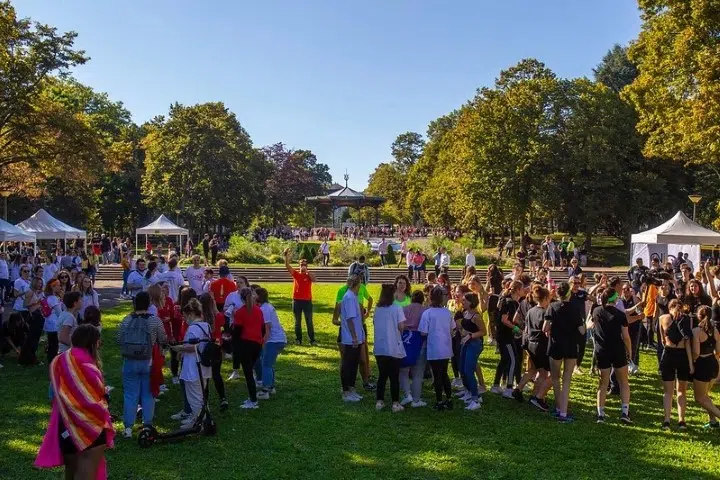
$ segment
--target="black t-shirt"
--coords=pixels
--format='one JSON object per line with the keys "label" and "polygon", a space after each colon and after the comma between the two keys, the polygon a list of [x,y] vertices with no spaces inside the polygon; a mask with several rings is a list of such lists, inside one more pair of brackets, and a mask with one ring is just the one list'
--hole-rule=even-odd
{"label": "black t-shirt", "polygon": [[204,251],[208,251],[209,249],[209,239],[205,238],[202,242],[202,247]]}
{"label": "black t-shirt", "polygon": [[581,322],[584,321],[585,315],[585,306],[588,296],[586,290],[579,290],[573,293],[569,301],[569,302],[575,309],[576,314],[580,318]]}
{"label": "black t-shirt", "polygon": [[513,337],[513,333],[512,328],[507,327],[502,321],[502,317],[506,315],[511,323],[519,306],[517,301],[513,300],[511,296],[501,296],[498,305],[499,312],[497,330],[497,337],[498,341],[507,343],[512,341]]}
{"label": "black t-shirt", "polygon": [[618,352],[624,350],[624,344],[622,336],[622,327],[627,327],[628,323],[626,315],[615,307],[611,305],[599,306],[593,310],[592,315],[594,326],[594,337],[596,350],[603,350],[611,352]]}
{"label": "black t-shirt", "polygon": [[560,302],[558,301],[551,304],[547,309],[545,313],[545,318],[552,326],[550,336],[550,342],[555,343],[577,342],[578,329],[583,323],[582,318],[577,315],[577,307],[570,302]]}
{"label": "black t-shirt", "polygon": [[526,319],[526,326],[528,334],[528,341],[538,343],[542,345],[547,345],[547,337],[542,330],[545,319],[545,310],[538,305],[536,305],[527,312]]}

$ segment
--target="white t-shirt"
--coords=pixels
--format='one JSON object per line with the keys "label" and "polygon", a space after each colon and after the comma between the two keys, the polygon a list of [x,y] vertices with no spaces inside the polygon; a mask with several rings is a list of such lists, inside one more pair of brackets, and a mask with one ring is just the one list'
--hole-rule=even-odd
{"label": "white t-shirt", "polygon": [[27,311],[27,309],[24,305],[24,299],[25,295],[30,289],[30,283],[22,278],[19,278],[14,281],[13,289],[21,293],[15,300],[13,307],[15,311]]}
{"label": "white t-shirt", "polygon": [[[128,276],[127,282],[130,294],[134,297],[138,293],[143,290],[143,286],[145,285],[145,271],[132,270]],[[139,283],[140,287],[130,287],[130,285],[138,285]]]}
{"label": "white t-shirt", "polygon": [[59,317],[63,310],[64,306],[60,300],[56,295],[51,295],[46,298],[46,302],[48,306],[51,310],[51,314],[46,318],[45,316],[44,331],[49,332],[58,332],[58,323]]}
{"label": "white t-shirt", "polygon": [[467,266],[476,266],[476,259],[473,253],[470,253],[466,255],[465,264]]}
{"label": "white t-shirt", "polygon": [[320,249],[321,253],[324,254],[329,254],[329,245],[325,242],[321,244]]}
{"label": "white t-shirt", "polygon": [[244,303],[241,298],[239,293],[237,290],[228,294],[225,299],[224,308],[224,313],[232,319],[235,311],[244,305]]}
{"label": "white t-shirt", "polygon": [[185,277],[187,280],[189,285],[195,292],[199,294],[203,291],[204,275],[204,269],[200,267],[196,268],[193,266],[189,266],[185,271]]}
{"label": "white t-shirt", "polygon": [[160,318],[157,306],[153,304],[152,304],[148,307],[147,312],[150,314],[156,317]]}
{"label": "white t-shirt", "polygon": [[[58,330],[65,326],[70,326],[70,336],[74,331],[78,325],[75,315],[68,311],[64,311],[59,315],[57,324]],[[66,351],[70,348],[70,345],[66,345],[60,342],[58,352],[62,353]]]}
{"label": "white t-shirt", "polygon": [[374,355],[379,356],[388,356],[398,358],[404,358],[406,355],[399,328],[399,324],[405,322],[405,317],[402,308],[398,305],[393,304],[387,307],[376,307],[374,317]]}
{"label": "white t-shirt", "polygon": [[408,252],[406,255],[406,266],[410,266],[413,265],[414,254],[412,252]]}
{"label": "white t-shirt", "polygon": [[449,267],[450,263],[450,256],[446,253],[440,255],[440,266],[443,267]]}
{"label": "white t-shirt", "polygon": [[98,308],[100,307],[98,293],[93,289],[92,292],[88,294],[89,293],[84,293],[81,299],[82,304],[81,308],[79,312],[79,317],[84,319],[84,313],[88,306],[94,306]]}
{"label": "white t-shirt", "polygon": [[55,263],[44,264],[43,271],[43,278],[45,285],[53,278],[54,278],[58,271],[59,266]]}
{"label": "white t-shirt", "polygon": [[351,290],[348,290],[343,297],[340,310],[341,322],[341,343],[344,345],[353,345],[353,340],[350,330],[349,323],[352,322],[356,335],[358,345],[365,343],[365,335],[362,325],[363,321],[358,298]]}
{"label": "white t-shirt", "polygon": [[287,344],[287,338],[286,333],[281,325],[276,311],[273,305],[269,303],[265,303],[260,306],[261,311],[262,311],[265,324],[270,324],[270,334],[267,343],[280,343]]}
{"label": "white t-shirt", "polygon": [[452,343],[452,333],[455,323],[451,312],[446,308],[431,307],[422,314],[419,326],[418,331],[427,335],[427,360],[434,360],[449,359],[453,356]]}
{"label": "white t-shirt", "polygon": [[378,250],[380,255],[386,255],[388,251],[388,243],[384,241],[378,244]]}
{"label": "white t-shirt", "polygon": [[180,288],[184,285],[185,281],[180,268],[176,267],[174,270],[170,270],[166,272],[159,275],[158,281],[163,281],[168,283],[169,293],[170,298],[172,299],[174,303],[177,303],[179,299],[179,292]]}
{"label": "white t-shirt", "polygon": [[[199,378],[197,363],[199,359],[197,354],[203,350],[208,343],[202,342],[197,344],[195,352],[182,352],[182,364],[180,374],[180,379],[184,381],[197,381]],[[184,337],[184,342],[188,342],[192,340],[204,340],[210,338],[209,334],[210,330],[208,323],[201,321],[197,321],[188,327]],[[203,378],[211,378],[211,367],[201,366]]]}

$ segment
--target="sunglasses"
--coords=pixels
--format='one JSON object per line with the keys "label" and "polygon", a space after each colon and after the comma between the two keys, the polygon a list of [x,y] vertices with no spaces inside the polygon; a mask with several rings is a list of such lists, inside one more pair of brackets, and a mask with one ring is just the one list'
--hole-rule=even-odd
{"label": "sunglasses", "polygon": [[20,273],[30,273],[30,271],[26,269],[24,269],[20,271],[22,272]]}

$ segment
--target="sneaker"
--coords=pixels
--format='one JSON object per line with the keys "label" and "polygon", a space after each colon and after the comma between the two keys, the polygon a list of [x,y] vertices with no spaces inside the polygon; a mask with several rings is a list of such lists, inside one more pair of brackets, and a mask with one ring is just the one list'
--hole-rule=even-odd
{"label": "sneaker", "polygon": [[258,389],[262,389],[264,385],[263,384],[262,380],[256,380],[256,388]]}
{"label": "sneaker", "polygon": [[275,395],[276,393],[276,389],[277,388],[273,387],[268,390],[268,391],[271,395]]}
{"label": "sneaker", "polygon": [[427,403],[422,400],[416,400],[412,402],[411,407],[414,408],[419,408],[426,407],[427,405]]}
{"label": "sneaker", "polygon": [[265,391],[260,391],[259,393],[258,391],[257,398],[259,400],[268,400],[270,399],[270,395],[269,392]]}
{"label": "sneaker", "polygon": [[317,347],[318,345],[319,344],[315,341],[313,341],[309,344],[313,347]]}
{"label": "sneaker", "polygon": [[382,400],[378,400],[375,407],[377,411],[384,409],[385,405],[383,401]]}
{"label": "sneaker", "polygon": [[451,383],[451,387],[454,389],[461,389],[463,388],[463,384],[461,379],[459,378],[454,378]]}
{"label": "sneaker", "polygon": [[549,411],[549,407],[544,400],[533,396],[533,397],[530,398],[529,403],[538,409],[544,412],[548,412]]}
{"label": "sneaker", "polygon": [[433,410],[440,411],[445,410],[446,406],[445,407],[445,402],[438,402],[433,406]]}
{"label": "sneaker", "polygon": [[235,370],[233,370],[229,376],[228,375],[227,381],[230,381],[235,380],[240,378],[240,373]]}
{"label": "sneaker", "polygon": [[248,399],[241,406],[242,409],[258,409],[259,407],[258,402],[256,401],[254,402]]}
{"label": "sneaker", "polygon": [[465,391],[464,394],[458,399],[466,403],[468,403],[473,400],[472,394],[468,393],[470,392]]}
{"label": "sneaker", "polygon": [[406,396],[401,400],[400,405],[403,406],[413,403],[413,399],[412,396]]}
{"label": "sneaker", "polygon": [[363,384],[363,388],[367,391],[375,391],[377,387],[376,384],[375,384],[371,382],[367,382]]}
{"label": "sneaker", "polygon": [[364,397],[358,394],[357,391],[354,391],[350,393],[351,396],[357,399],[357,401],[361,401]]}
{"label": "sneaker", "polygon": [[678,429],[681,431],[685,431],[687,430],[687,426],[685,421],[682,421],[678,422]]}
{"label": "sneaker", "polygon": [[295,345],[301,346],[302,344],[302,340],[299,340],[299,339],[295,341]]}
{"label": "sneaker", "polygon": [[662,426],[661,424],[661,429],[665,431],[669,430],[670,428],[670,422],[668,421],[663,421]]}
{"label": "sneaker", "polygon": [[490,390],[491,393],[498,394],[502,394],[502,391],[500,387],[496,385],[493,385]]}
{"label": "sneaker", "polygon": [[197,421],[197,416],[191,415],[188,416],[188,417],[181,422],[181,429],[188,428],[194,426]]}
{"label": "sneaker", "polygon": [[606,419],[606,416],[604,415],[597,415],[596,422],[596,423],[601,424],[605,423]]}
{"label": "sneaker", "polygon": [[179,377],[175,376],[172,377],[172,382],[174,385],[178,385],[180,382],[180,381]]}
{"label": "sneaker", "polygon": [[355,403],[360,401],[360,398],[359,398],[351,393],[345,393],[347,394],[343,394],[342,400],[345,402],[351,402]]}
{"label": "sneaker", "polygon": [[472,411],[477,410],[481,408],[482,404],[476,401],[472,400],[465,408],[465,410]]}
{"label": "sneaker", "polygon": [[[162,384],[159,388],[159,391],[163,393],[168,391],[168,387],[166,385]],[[111,391],[112,387],[106,387],[106,391]],[[111,390],[108,390],[109,389]]]}
{"label": "sneaker", "polygon": [[703,429],[708,430],[716,429],[720,429],[720,422],[716,421],[714,422],[710,422],[703,425]]}
{"label": "sneaker", "polygon": [[226,399],[222,399],[219,407],[221,412],[225,411],[228,409],[229,405],[228,401]]}
{"label": "sneaker", "polygon": [[459,398],[463,397],[467,394],[467,390],[463,389],[454,393],[455,396]]}
{"label": "sneaker", "polygon": [[524,402],[524,398],[523,393],[517,388],[512,391],[512,397],[516,399],[517,401],[521,403]]}
{"label": "sneaker", "polygon": [[233,357],[232,354],[226,353],[224,355],[224,359],[227,360],[232,360]]}
{"label": "sneaker", "polygon": [[132,428],[125,428],[123,433],[123,437],[127,439],[133,438],[132,437],[133,433]]}
{"label": "sneaker", "polygon": [[170,416],[171,420],[184,420],[191,416],[191,414],[187,413],[183,410],[182,410],[177,413],[173,415]]}
{"label": "sneaker", "polygon": [[479,386],[478,389],[478,394],[481,395],[485,393],[487,393],[487,389],[483,386]]}
{"label": "sneaker", "polygon": [[632,420],[631,419],[628,414],[623,413],[620,417],[620,422],[624,424],[629,425],[633,424]]}
{"label": "sneaker", "polygon": [[502,392],[502,397],[508,399],[514,398],[513,391],[513,389],[508,388],[507,387],[503,393]]}
{"label": "sneaker", "polygon": [[567,415],[565,416],[558,416],[557,419],[558,423],[567,424],[567,423],[571,423],[574,421],[574,417]]}
{"label": "sneaker", "polygon": [[584,373],[580,367],[577,366],[574,368],[573,375],[582,375]]}
{"label": "sneaker", "polygon": [[[552,414],[552,417],[556,419],[562,418],[561,417],[559,411],[556,409],[555,409]],[[567,412],[565,416],[565,418],[568,418],[572,420],[575,420],[575,417],[569,412]]]}
{"label": "sneaker", "polygon": [[452,400],[448,399],[444,402],[446,410],[453,410],[454,406]]}
{"label": "sneaker", "polygon": [[393,404],[392,407],[392,411],[393,413],[397,413],[403,411],[404,411],[404,407],[401,405],[397,404]]}

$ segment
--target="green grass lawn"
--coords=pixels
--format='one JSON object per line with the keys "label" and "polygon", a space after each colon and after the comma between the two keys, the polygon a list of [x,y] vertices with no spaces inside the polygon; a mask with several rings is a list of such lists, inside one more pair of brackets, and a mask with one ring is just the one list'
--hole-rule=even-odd
{"label": "green grass lawn", "polygon": [[[606,410],[614,419],[604,426],[594,424],[596,376],[582,375],[572,380],[571,409],[578,418],[574,424],[561,425],[527,405],[485,393],[485,405],[478,411],[435,412],[430,409],[410,409],[397,414],[374,411],[374,395],[368,393],[360,404],[346,405],[340,400],[336,328],[331,325],[332,304],[338,285],[316,285],[315,324],[321,346],[316,348],[290,346],[278,360],[278,395],[251,412],[238,408],[247,397],[243,380],[226,384],[231,407],[226,413],[215,413],[219,431],[216,437],[192,437],[175,444],[158,444],[147,450],[140,450],[135,440],[116,439],[116,448],[107,454],[111,479],[301,479],[500,478],[511,479],[684,478],[720,478],[720,432],[705,432],[701,428],[707,417],[692,404],[687,418],[690,428],[686,433],[660,431],[662,397],[654,356],[644,353],[641,360],[642,373],[631,379],[633,427],[618,424],[619,401],[611,396]],[[60,472],[36,472],[31,466],[49,418],[46,368],[18,368],[12,358],[5,358],[0,378],[0,479],[60,479]],[[120,362],[114,336],[117,324],[128,308],[121,306],[105,314],[103,334],[106,344],[101,351],[107,383],[116,387],[112,394],[111,411],[120,415],[122,406]],[[289,299],[291,284],[268,284],[268,288],[290,339],[294,338]],[[172,386],[156,407],[156,423],[161,430],[175,427],[169,416],[181,408],[178,387]],[[491,381],[498,358],[491,346],[481,356],[486,381]],[[217,412],[217,397],[211,385],[211,407]],[[431,384],[425,385],[425,400],[432,398]],[[226,377],[230,366],[226,360],[223,367]],[[370,285],[376,297],[378,286]]]}

